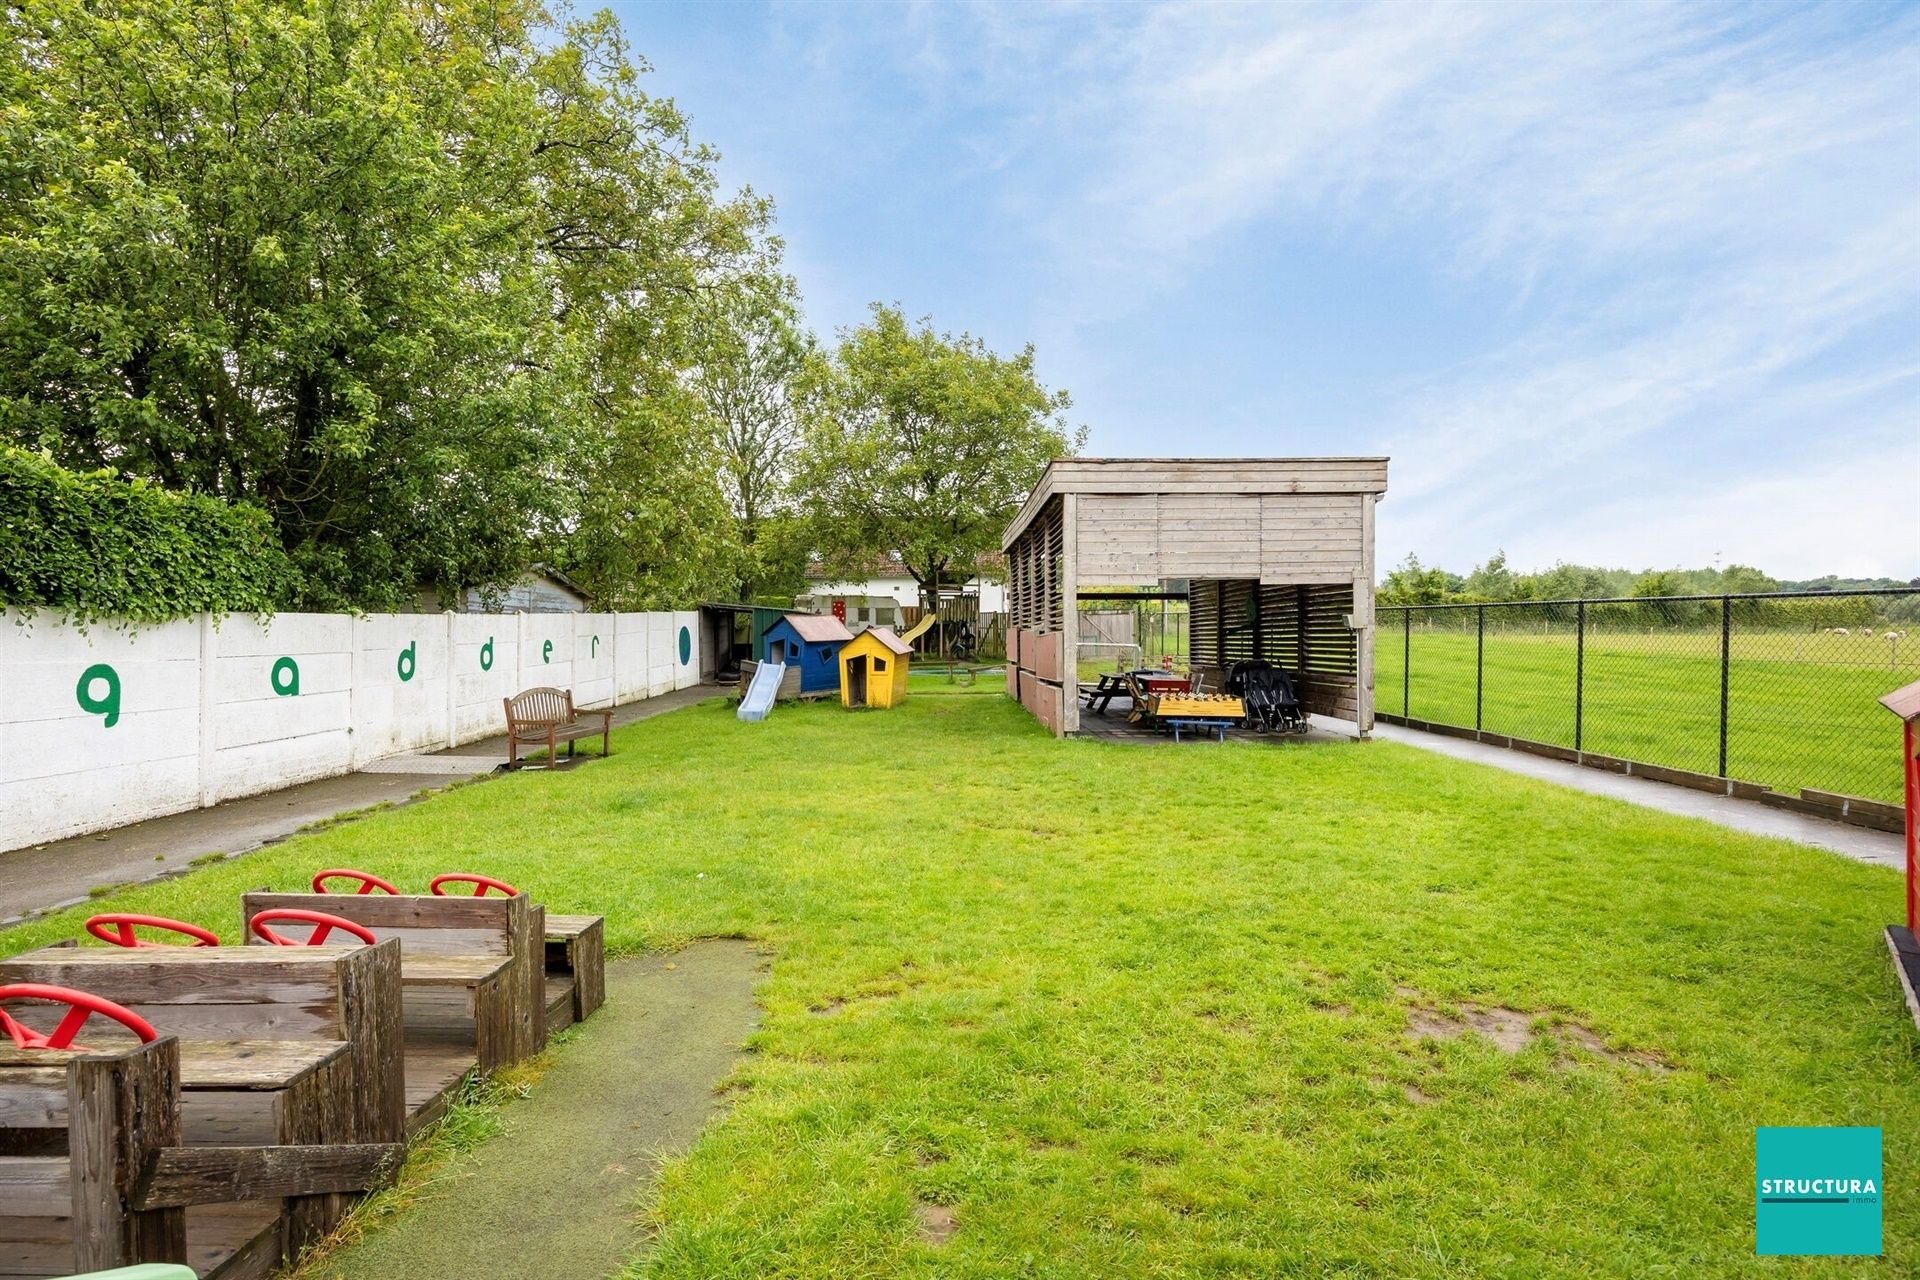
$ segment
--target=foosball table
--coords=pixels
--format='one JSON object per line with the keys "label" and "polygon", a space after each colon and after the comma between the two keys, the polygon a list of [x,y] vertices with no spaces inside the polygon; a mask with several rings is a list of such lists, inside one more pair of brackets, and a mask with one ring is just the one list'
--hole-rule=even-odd
{"label": "foosball table", "polygon": [[1215,734],[1217,740],[1224,741],[1226,730],[1241,721],[1246,715],[1243,699],[1226,695],[1199,695],[1188,693],[1151,694],[1147,700],[1147,714],[1153,721],[1170,729],[1177,743],[1184,731]]}

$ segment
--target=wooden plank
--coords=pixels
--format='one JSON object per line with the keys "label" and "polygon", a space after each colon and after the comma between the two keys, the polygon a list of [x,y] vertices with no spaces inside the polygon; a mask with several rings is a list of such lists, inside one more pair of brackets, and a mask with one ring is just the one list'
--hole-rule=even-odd
{"label": "wooden plank", "polygon": [[264,1090],[284,1089],[328,1063],[346,1056],[349,1046],[345,1041],[303,1040],[222,1039],[218,1040],[182,1040],[180,1048],[183,1089]]}
{"label": "wooden plank", "polygon": [[202,1280],[264,1280],[278,1269],[284,1254],[284,1221],[277,1202],[248,1201],[233,1203],[198,1206],[164,1212],[183,1213],[188,1224],[188,1263]]}
{"label": "wooden plank", "polygon": [[58,1067],[0,1069],[0,1128],[17,1129],[62,1128],[68,1122],[67,1068],[63,1065]]}
{"label": "wooden plank", "polygon": [[325,894],[252,892],[242,896],[243,916],[249,919],[260,910],[290,908],[328,912],[356,922],[384,937],[388,931],[405,931],[405,936],[430,950],[443,953],[470,954],[481,949],[462,936],[451,946],[444,941],[453,930],[477,930],[489,934],[488,949],[504,953],[510,899],[499,897],[475,898],[470,896]]}
{"label": "wooden plank", "polygon": [[0,960],[0,982],[39,982],[73,986],[100,993],[125,1005],[275,1003],[308,1004],[331,1000],[334,962],[340,948],[258,948],[226,947],[181,949],[47,948]]}
{"label": "wooden plank", "polygon": [[401,950],[398,942],[385,942],[354,953],[340,971],[339,1035],[350,1043],[353,1066],[354,1138],[364,1142],[390,1142],[404,1139],[406,1118],[404,1047],[404,990],[401,977]]}
{"label": "wooden plank", "polygon": [[133,1193],[133,1206],[144,1210],[363,1190],[391,1183],[405,1152],[402,1144],[321,1145],[169,1148],[149,1155]]}
{"label": "wooden plank", "polygon": [[[1077,672],[1079,633],[1078,584],[1078,551],[1080,543],[1078,494],[1067,494],[1062,503],[1063,539],[1060,563],[1061,589],[1063,600],[1063,626],[1059,640],[1059,664],[1054,678],[1077,687]],[[1069,694],[1058,702],[1058,718],[1053,727],[1057,737],[1075,732],[1078,726],[1079,698]]]}
{"label": "wooden plank", "polygon": [[8,1213],[37,1216],[59,1216],[71,1210],[73,1197],[72,1165],[69,1158],[62,1156],[31,1157],[17,1156],[0,1156],[0,1204],[5,1206]]}
{"label": "wooden plank", "polygon": [[491,981],[515,968],[510,956],[477,954],[457,955],[432,954],[415,956],[402,954],[401,977],[403,987],[460,987],[471,988]]}

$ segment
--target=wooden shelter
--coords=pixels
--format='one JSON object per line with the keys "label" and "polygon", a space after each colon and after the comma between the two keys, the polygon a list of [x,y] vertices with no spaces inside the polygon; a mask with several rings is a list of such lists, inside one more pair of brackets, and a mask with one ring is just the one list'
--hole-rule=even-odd
{"label": "wooden shelter", "polygon": [[912,647],[887,627],[871,627],[841,648],[839,657],[841,701],[844,707],[890,708],[905,700]]}
{"label": "wooden shelter", "polygon": [[1008,578],[1008,692],[1058,735],[1078,732],[1078,601],[1085,590],[1186,582],[1190,662],[1216,692],[1233,662],[1261,658],[1291,672],[1310,713],[1350,721],[1362,737],[1373,728],[1374,505],[1387,489],[1386,457],[1347,458],[1139,459],[1072,458],[1052,461],[1003,536]]}

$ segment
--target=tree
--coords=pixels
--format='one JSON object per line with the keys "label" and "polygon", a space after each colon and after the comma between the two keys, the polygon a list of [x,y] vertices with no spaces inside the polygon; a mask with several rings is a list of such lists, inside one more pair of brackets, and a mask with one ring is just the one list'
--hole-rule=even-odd
{"label": "tree", "polygon": [[818,357],[811,337],[799,325],[791,279],[769,272],[753,277],[758,286],[733,292],[727,324],[716,326],[716,336],[694,380],[712,427],[722,485],[734,520],[741,553],[740,575],[734,595],[749,601],[784,587],[789,597],[802,585],[807,552],[804,522],[797,514],[791,483],[793,463],[802,435],[802,404],[810,369]]}
{"label": "tree", "polygon": [[1437,604],[1446,602],[1459,580],[1438,567],[1425,568],[1414,553],[1409,553],[1401,563],[1388,573],[1378,592],[1379,603],[1393,605]]}
{"label": "tree", "polygon": [[805,496],[816,545],[829,572],[848,579],[864,577],[863,566],[881,555],[898,552],[928,608],[937,606],[937,585],[973,577],[981,556],[998,548],[1000,534],[1050,460],[1082,445],[1086,430],[1067,427],[1068,394],[1049,391],[1036,380],[1032,346],[1011,358],[996,355],[979,339],[935,332],[927,320],[911,326],[900,310],[875,303],[870,323],[842,333],[836,353],[817,370],[795,483]]}
{"label": "tree", "polygon": [[674,106],[638,92],[635,66],[611,17],[556,21],[531,0],[343,0],[323,7],[245,0],[24,0],[6,8],[0,64],[0,435],[80,468],[102,468],[263,508],[300,573],[306,607],[395,607],[425,581],[446,590],[504,579],[543,555],[626,594],[662,598],[720,574],[698,521],[725,514],[713,472],[686,463],[702,456],[698,403],[682,385],[708,335],[708,294],[764,260],[765,202],[717,197],[710,152],[692,143]]}
{"label": "tree", "polygon": [[1497,552],[1484,564],[1475,568],[1466,578],[1464,590],[1467,595],[1486,601],[1502,601],[1515,598],[1516,577],[1508,567],[1504,550]]}
{"label": "tree", "polygon": [[1669,597],[1684,594],[1684,588],[1677,571],[1659,571],[1649,570],[1642,573],[1633,585],[1630,594],[1639,598]]}

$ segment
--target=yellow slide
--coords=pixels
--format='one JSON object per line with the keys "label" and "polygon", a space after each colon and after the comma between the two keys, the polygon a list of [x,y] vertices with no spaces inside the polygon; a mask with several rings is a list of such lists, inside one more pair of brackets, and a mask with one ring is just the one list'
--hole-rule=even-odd
{"label": "yellow slide", "polygon": [[899,637],[904,643],[911,644],[918,638],[929,630],[937,620],[937,615],[929,612],[909,630]]}

